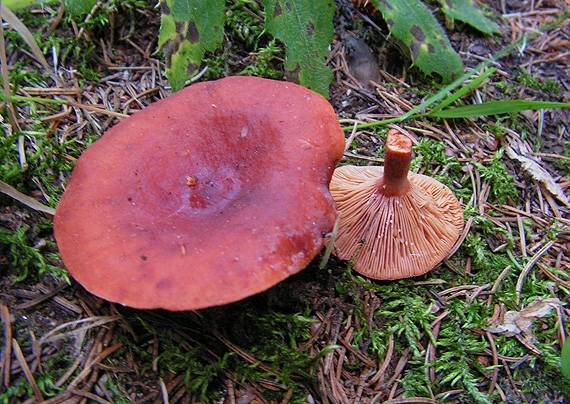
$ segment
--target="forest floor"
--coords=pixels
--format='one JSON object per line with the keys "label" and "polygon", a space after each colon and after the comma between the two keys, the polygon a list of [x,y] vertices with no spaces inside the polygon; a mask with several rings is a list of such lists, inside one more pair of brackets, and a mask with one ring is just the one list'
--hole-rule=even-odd
{"label": "forest floor", "polygon": [[[570,385],[560,374],[560,347],[570,332],[568,297],[570,293],[570,210],[546,186],[556,182],[566,194],[570,185],[570,115],[567,110],[544,110],[496,117],[448,120],[413,119],[398,126],[415,140],[413,170],[431,175],[448,185],[465,206],[466,227],[456,252],[431,273],[417,278],[392,282],[373,282],[353,272],[348,263],[331,258],[325,269],[319,269],[318,258],[308,268],[266,292],[227,306],[195,312],[174,313],[131,309],[104,301],[87,292],[67,275],[53,238],[52,217],[0,193],[0,303],[1,321],[0,402],[141,402],[309,403],[564,402],[570,398]],[[93,15],[75,22],[56,5],[19,12],[18,17],[30,29],[49,63],[50,72],[38,63],[20,36],[7,25],[3,29],[12,94],[16,127],[3,104],[0,141],[0,180],[44,204],[55,208],[78,156],[112,125],[170,93],[161,54],[155,52],[160,13],[151,1],[101,1]],[[437,82],[427,79],[410,65],[378,16],[367,17],[348,0],[337,0],[336,35],[328,60],[335,73],[330,99],[351,141],[342,163],[380,165],[387,126],[351,131],[354,124],[401,115],[438,90]],[[510,54],[491,64],[497,69],[482,86],[466,95],[465,103],[516,98],[570,102],[570,13],[564,0],[484,2],[488,11],[500,19],[501,35],[486,37],[460,24],[450,30],[450,40],[470,69],[505,46],[527,36]],[[263,14],[252,2],[229,1],[224,49],[207,55],[200,81],[241,73],[284,79],[282,46],[263,34]],[[374,54],[367,62],[379,69],[372,85],[354,69],[356,54]],[[521,321],[511,334],[498,331],[515,317]],[[521,156],[537,164],[521,164]]]}

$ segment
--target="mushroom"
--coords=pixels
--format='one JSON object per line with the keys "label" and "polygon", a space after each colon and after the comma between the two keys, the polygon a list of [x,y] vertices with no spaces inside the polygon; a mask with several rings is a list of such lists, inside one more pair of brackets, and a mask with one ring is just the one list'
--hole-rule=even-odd
{"label": "mushroom", "polygon": [[412,144],[409,138],[395,130],[390,129],[385,146],[385,167],[367,166],[342,166],[335,170],[330,188],[340,216],[340,223],[334,249],[335,255],[344,260],[354,259],[354,270],[366,276],[380,280],[400,279],[424,274],[439,264],[448,254],[461,234],[463,226],[463,213],[460,203],[449,188],[434,179],[423,175],[408,172],[412,156]]}
{"label": "mushroom", "polygon": [[335,206],[328,187],[336,162],[342,157],[344,138],[332,107],[322,96],[295,84],[250,77],[231,77],[216,81],[196,84],[129,117],[108,131],[80,157],[56,211],[55,236],[63,259],[72,276],[88,290],[97,296],[135,308],[161,308],[172,310],[199,309],[233,302],[267,289],[307,266],[323,246],[325,235],[332,229],[336,219]]}

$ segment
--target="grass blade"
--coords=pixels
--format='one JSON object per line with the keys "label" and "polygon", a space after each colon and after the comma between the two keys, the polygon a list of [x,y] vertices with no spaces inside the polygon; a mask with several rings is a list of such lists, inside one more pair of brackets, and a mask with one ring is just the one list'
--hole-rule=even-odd
{"label": "grass blade", "polygon": [[429,112],[425,115],[432,117],[453,119],[460,118],[466,118],[510,113],[514,113],[526,110],[533,110],[553,108],[570,108],[570,103],[540,101],[520,100],[500,100],[498,101],[492,101],[474,105],[469,105]]}
{"label": "grass blade", "polygon": [[[488,68],[490,64],[510,54],[522,41],[524,37],[517,41],[503,48],[490,58],[480,63],[472,70],[465,73],[460,77],[440,90],[435,94],[424,101],[406,113],[402,115],[393,118],[361,124],[356,127],[359,130],[373,127],[384,126],[391,123],[399,123],[415,117],[420,114],[432,105],[436,104],[439,101],[448,97],[450,93],[466,81],[474,76],[480,70]],[[343,127],[343,131],[353,131],[353,126]]]}
{"label": "grass blade", "polygon": [[487,78],[493,74],[496,70],[496,68],[491,68],[484,71],[480,75],[464,86],[449,96],[445,99],[436,107],[434,111],[442,110],[468,93],[476,88]]}
{"label": "grass blade", "polygon": [[38,62],[42,64],[46,71],[51,77],[53,74],[50,67],[48,63],[36,42],[32,34],[29,30],[17,16],[9,9],[4,5],[0,3],[0,12],[1,16],[22,38],[28,45],[31,49],[34,56]]}
{"label": "grass blade", "polygon": [[0,180],[0,193],[4,194],[8,196],[37,211],[43,212],[53,216],[55,215],[55,209],[45,205],[33,198],[20,192],[13,187],[6,183]]}

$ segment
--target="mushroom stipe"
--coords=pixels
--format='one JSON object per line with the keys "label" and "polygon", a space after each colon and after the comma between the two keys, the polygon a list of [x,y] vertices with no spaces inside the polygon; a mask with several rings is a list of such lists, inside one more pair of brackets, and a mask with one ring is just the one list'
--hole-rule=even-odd
{"label": "mushroom stipe", "polygon": [[437,266],[447,255],[461,234],[463,227],[463,211],[459,202],[450,189],[430,177],[408,172],[412,156],[412,143],[406,136],[395,130],[390,130],[386,142],[384,167],[343,166],[336,169],[330,186],[340,217],[340,224],[334,250],[335,255],[344,260],[354,260],[354,270],[366,276],[380,280],[398,279],[422,275]]}
{"label": "mushroom stipe", "polygon": [[324,236],[332,230],[336,217],[335,205],[328,188],[335,165],[343,155],[344,137],[332,107],[322,96],[295,84],[250,77],[231,77],[216,81],[196,84],[129,117],[108,131],[80,157],[56,212],[55,236],[65,264],[74,278],[92,293],[108,300],[137,308],[162,308],[170,310],[199,309],[233,302],[267,289],[305,267],[324,245]]}

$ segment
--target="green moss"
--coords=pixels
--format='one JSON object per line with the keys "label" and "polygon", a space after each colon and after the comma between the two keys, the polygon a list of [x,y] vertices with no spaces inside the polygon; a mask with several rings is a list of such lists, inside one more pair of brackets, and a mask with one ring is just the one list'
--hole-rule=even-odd
{"label": "green moss", "polygon": [[459,321],[454,322],[453,320],[445,322],[441,329],[437,343],[438,351],[442,352],[437,357],[434,364],[436,372],[441,373],[442,379],[438,382],[444,385],[448,385],[453,388],[459,387],[464,389],[473,400],[478,403],[490,403],[491,401],[487,394],[480,391],[477,385],[480,381],[482,372],[486,370],[477,360],[477,354],[481,352],[487,347],[487,343],[483,338],[476,335],[465,330],[464,325]]}
{"label": "green moss", "polygon": [[12,231],[0,227],[0,250],[7,255],[11,265],[11,270],[15,272],[16,277],[14,282],[21,282],[28,278],[29,275],[40,276],[50,274],[57,278],[70,282],[68,273],[63,269],[53,264],[55,256],[51,255],[47,255],[36,247],[30,244],[30,240],[35,239],[38,234],[30,236],[26,227],[20,227],[14,231]]}
{"label": "green moss", "polygon": [[561,91],[561,87],[559,83],[555,80],[550,79],[544,80],[537,79],[531,75],[528,71],[521,67],[516,77],[516,81],[520,84],[527,87],[553,94],[558,95]]}
{"label": "green moss", "polygon": [[226,8],[225,21],[226,26],[245,46],[246,50],[254,50],[260,37],[264,31],[264,15],[263,11],[260,7],[259,3],[254,0],[231,0]]}
{"label": "green moss", "polygon": [[[458,198],[467,201],[471,198],[472,190],[468,178],[464,176],[462,169],[463,166],[456,157],[447,155],[445,150],[445,146],[444,142],[423,138],[413,147],[414,157],[410,167],[414,170],[423,169],[425,174],[431,176],[451,189]],[[433,173],[437,170],[437,175]]]}
{"label": "green moss", "polygon": [[508,172],[502,160],[504,149],[499,149],[492,158],[490,162],[485,165],[477,163],[476,164],[482,179],[489,183],[491,187],[490,202],[495,203],[502,204],[506,203],[509,198],[514,199],[518,198],[518,192],[512,176]]}
{"label": "green moss", "polygon": [[255,58],[253,64],[248,65],[240,74],[245,75],[256,76],[274,79],[279,79],[283,77],[283,73],[281,69],[276,69],[274,66],[278,57],[283,55],[283,50],[277,45],[275,40],[271,40],[266,46],[261,48],[254,54]]}

